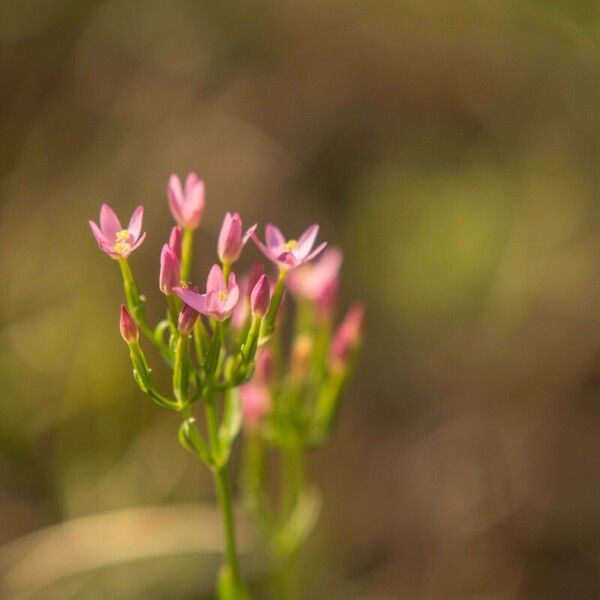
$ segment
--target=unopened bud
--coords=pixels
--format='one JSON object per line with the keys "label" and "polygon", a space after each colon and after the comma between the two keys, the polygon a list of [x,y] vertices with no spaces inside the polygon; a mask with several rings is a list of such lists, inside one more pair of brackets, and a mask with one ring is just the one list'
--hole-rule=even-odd
{"label": "unopened bud", "polygon": [[120,332],[122,337],[127,344],[129,344],[137,342],[139,338],[139,330],[134,320],[125,305],[121,305],[120,318]]}
{"label": "unopened bud", "polygon": [[253,314],[261,317],[265,315],[269,306],[271,297],[270,292],[270,285],[266,275],[261,275],[251,292],[251,308]]}
{"label": "unopened bud", "polygon": [[179,315],[178,322],[178,330],[181,335],[190,335],[193,330],[194,325],[198,317],[199,313],[187,304],[184,304],[182,309]]}

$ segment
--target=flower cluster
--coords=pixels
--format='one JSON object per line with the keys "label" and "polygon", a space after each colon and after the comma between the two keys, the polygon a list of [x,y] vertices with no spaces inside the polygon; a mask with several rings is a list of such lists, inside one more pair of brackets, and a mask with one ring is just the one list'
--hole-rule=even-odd
{"label": "flower cluster", "polygon": [[[142,229],[143,207],[137,207],[125,229],[109,205],[101,206],[99,225],[90,221],[90,228],[101,250],[120,264],[126,302],[121,306],[120,329],[122,338],[128,344],[135,383],[159,405],[182,414],[179,442],[212,470],[223,512],[228,558],[218,581],[219,597],[248,599],[249,595],[241,577],[236,553],[229,479],[229,457],[234,440],[243,429],[245,442],[243,491],[247,505],[276,556],[291,556],[309,532],[311,526],[299,527],[297,513],[306,514],[309,494],[300,482],[280,493],[287,499],[276,516],[266,504],[268,482],[264,472],[264,454],[270,449],[293,459],[285,462],[300,470],[303,451],[326,440],[336,416],[342,389],[351,371],[361,338],[363,310],[359,304],[351,308],[336,329],[335,318],[342,253],[336,248],[325,250],[326,242],[316,245],[319,227],[313,224],[296,239],[287,239],[277,227],[267,224],[263,241],[257,236],[255,224],[245,230],[239,213],[226,212],[216,246],[217,261],[209,269],[203,289],[193,284],[192,264],[194,231],[200,226],[205,208],[205,183],[194,172],[188,175],[183,186],[178,176],[172,174],[167,187],[168,206],[176,223],[160,253],[158,287],[166,299],[166,318],[152,327],[146,318],[146,299],[139,291],[128,258],[146,239]],[[166,394],[157,389],[139,334],[157,348],[172,375],[172,391]],[[256,263],[248,274],[238,277],[233,270],[250,238],[276,269],[271,276],[262,263]],[[280,325],[284,318],[291,322],[292,337],[287,352]],[[281,482],[303,480],[298,473],[280,477]],[[193,414],[196,404],[203,407],[203,421]],[[283,307],[286,294],[295,300]]]}

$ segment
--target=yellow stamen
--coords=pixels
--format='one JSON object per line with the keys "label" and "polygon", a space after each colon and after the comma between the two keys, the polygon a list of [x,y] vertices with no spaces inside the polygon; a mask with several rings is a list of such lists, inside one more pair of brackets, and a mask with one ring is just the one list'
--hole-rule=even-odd
{"label": "yellow stamen", "polygon": [[286,242],[283,246],[284,250],[288,251],[292,251],[297,245],[297,240],[293,239],[291,239]]}
{"label": "yellow stamen", "polygon": [[228,293],[226,290],[222,290],[217,293],[218,298],[222,301],[225,301],[228,297]]}
{"label": "yellow stamen", "polygon": [[126,229],[125,229],[118,231],[116,234],[116,238],[118,241],[122,241],[129,242],[129,240],[131,236],[130,232]]}

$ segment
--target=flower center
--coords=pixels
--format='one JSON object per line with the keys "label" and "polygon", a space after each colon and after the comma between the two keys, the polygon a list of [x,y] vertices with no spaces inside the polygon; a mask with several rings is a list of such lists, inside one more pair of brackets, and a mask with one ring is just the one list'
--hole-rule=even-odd
{"label": "flower center", "polygon": [[217,292],[217,296],[223,303],[228,297],[228,292],[225,290],[219,290],[221,291]]}
{"label": "flower center", "polygon": [[286,242],[283,246],[284,250],[288,251],[288,252],[293,250],[297,245],[298,244],[297,240],[293,239],[291,239]]}
{"label": "flower center", "polygon": [[132,236],[128,230],[124,229],[125,230],[118,231],[115,235],[117,241],[116,242],[113,247],[113,251],[116,253],[121,254],[125,253],[131,250],[130,240]]}

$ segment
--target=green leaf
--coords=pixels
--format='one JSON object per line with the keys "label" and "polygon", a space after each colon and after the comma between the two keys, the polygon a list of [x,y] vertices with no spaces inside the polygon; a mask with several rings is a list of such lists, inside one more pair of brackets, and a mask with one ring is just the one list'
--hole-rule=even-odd
{"label": "green leaf", "polygon": [[300,496],[296,505],[287,522],[280,531],[276,541],[279,552],[284,555],[288,555],[296,551],[306,540],[314,528],[318,519],[321,509],[322,499],[320,494],[314,487]]}

